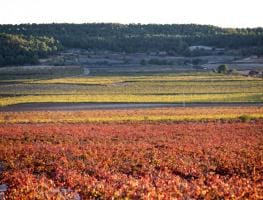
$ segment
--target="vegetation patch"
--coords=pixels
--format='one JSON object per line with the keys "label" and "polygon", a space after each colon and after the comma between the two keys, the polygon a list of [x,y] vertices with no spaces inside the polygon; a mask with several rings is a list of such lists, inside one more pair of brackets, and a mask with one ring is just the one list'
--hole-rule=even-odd
{"label": "vegetation patch", "polygon": [[[142,76],[89,76],[91,77],[80,76],[60,78],[46,78],[24,79],[4,81],[0,85],[0,106],[24,103],[55,102],[136,102],[176,103],[207,102],[263,102],[263,96],[262,90],[263,84],[263,80],[259,78],[253,77],[236,76],[212,74],[203,73],[205,74],[169,74]],[[81,69],[71,66],[70,70],[77,71]],[[59,67],[65,72],[68,68]]]}
{"label": "vegetation patch", "polygon": [[6,199],[22,198],[45,199],[80,199],[109,199],[113,198],[120,199],[154,199],[169,197],[177,199],[184,197],[198,199],[235,198],[261,199],[262,189],[262,139],[263,122],[240,122],[222,123],[218,122],[200,123],[195,122],[187,123],[147,123],[77,124],[0,124],[0,161],[5,164],[4,172],[0,175],[0,182],[9,186],[5,194]]}

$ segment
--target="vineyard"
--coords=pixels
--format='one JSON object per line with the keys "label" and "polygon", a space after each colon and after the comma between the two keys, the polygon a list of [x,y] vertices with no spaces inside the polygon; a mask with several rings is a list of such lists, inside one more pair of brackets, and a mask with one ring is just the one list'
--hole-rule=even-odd
{"label": "vineyard", "polygon": [[27,103],[54,102],[144,102],[168,103],[195,102],[263,102],[263,97],[262,93],[263,83],[262,78],[211,74],[163,74],[161,75],[137,76],[133,75],[129,76],[97,76],[48,79],[30,79],[8,80],[0,81],[0,106]]}
{"label": "vineyard", "polygon": [[[21,79],[0,80],[0,106],[4,108],[9,105],[13,105],[13,111],[0,111],[0,199],[8,200],[21,199],[79,200],[94,199],[189,199],[263,199],[263,108],[260,104],[263,100],[263,82],[261,78],[201,73],[203,74],[178,74],[114,76],[81,76],[62,78],[43,78],[30,79],[21,77]],[[108,102],[113,104],[134,102],[169,103],[167,107],[133,108],[87,110],[81,109],[66,109],[69,104],[90,102],[99,103]],[[21,111],[18,104],[39,103],[46,103],[63,102],[65,109]],[[188,103],[205,102],[205,104],[194,107],[188,107]],[[177,102],[181,107],[168,107]],[[233,106],[225,104],[223,102],[234,102]]]}
{"label": "vineyard", "polygon": [[74,0],[60,1],[42,0],[36,1],[2,0],[0,4],[0,200],[263,200],[263,12],[261,7],[263,0],[245,1],[171,1],[94,1]]}
{"label": "vineyard", "polygon": [[243,121],[258,120],[263,119],[263,108],[261,107],[249,106],[251,107],[213,107],[209,108],[203,107],[190,108],[186,107],[176,108],[156,108],[146,109],[100,110],[72,111],[42,111],[20,112],[6,112],[0,113],[0,123],[47,123],[87,123],[116,122],[122,123],[129,122],[138,122],[142,121],[151,122],[158,122],[162,121],[164,122],[201,121],[216,121],[220,120],[227,121],[233,120],[238,121]]}
{"label": "vineyard", "polygon": [[160,122],[156,123],[138,122],[115,123],[64,124],[58,123],[54,124],[0,124],[0,184],[6,184],[8,188],[4,196],[8,199],[262,199],[263,195],[262,184],[263,162],[262,157],[263,125],[262,121],[254,121],[247,122],[182,122],[174,123]]}

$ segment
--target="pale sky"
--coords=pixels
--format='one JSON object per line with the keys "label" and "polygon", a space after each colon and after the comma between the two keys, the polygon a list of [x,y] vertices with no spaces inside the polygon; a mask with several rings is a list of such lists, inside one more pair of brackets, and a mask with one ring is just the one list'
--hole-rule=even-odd
{"label": "pale sky", "polygon": [[180,23],[178,24],[186,23],[209,24],[224,27],[263,27],[263,0],[0,0],[0,24],[40,23],[81,23],[100,22],[133,23],[140,23],[144,24],[151,23],[160,23],[165,24]]}

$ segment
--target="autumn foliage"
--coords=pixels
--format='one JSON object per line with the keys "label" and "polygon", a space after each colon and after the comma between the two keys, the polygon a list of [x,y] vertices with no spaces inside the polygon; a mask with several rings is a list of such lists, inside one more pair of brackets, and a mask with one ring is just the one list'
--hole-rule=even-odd
{"label": "autumn foliage", "polygon": [[164,108],[156,108],[134,109],[105,110],[91,110],[69,111],[45,111],[11,112],[0,112],[0,123],[69,123],[110,122],[121,122],[156,121],[205,121],[228,120],[236,120],[247,121],[243,118],[252,119],[263,119],[263,107],[250,106],[248,107],[213,107],[209,108],[205,107],[186,107]]}
{"label": "autumn foliage", "polygon": [[0,124],[0,184],[8,184],[8,189],[5,195],[7,199],[124,199],[222,199],[259,199],[263,197],[262,183],[263,173],[263,153],[262,149],[263,143],[263,121],[252,121],[248,122],[194,122],[166,123],[162,122],[150,123],[142,122],[138,123],[84,124]]}

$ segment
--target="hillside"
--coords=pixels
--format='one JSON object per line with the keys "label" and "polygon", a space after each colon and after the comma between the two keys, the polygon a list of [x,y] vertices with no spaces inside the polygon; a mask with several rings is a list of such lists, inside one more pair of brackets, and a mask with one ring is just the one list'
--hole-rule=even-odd
{"label": "hillside", "polygon": [[193,56],[208,55],[211,53],[203,49],[197,49],[192,51],[188,48],[192,46],[203,45],[210,46],[214,48],[234,49],[240,55],[263,55],[263,28],[245,29],[229,29],[212,26],[190,24],[180,25],[176,24],[172,25],[156,25],[150,24],[146,25],[136,24],[131,24],[127,25],[121,24],[92,24],[32,24],[10,25],[0,25],[0,38],[1,42],[0,55],[0,66],[8,65],[31,64],[35,63],[36,58],[41,58],[51,54],[61,49],[77,48],[95,51],[101,51],[124,52],[130,53],[139,52],[151,52],[164,51],[172,55]]}

